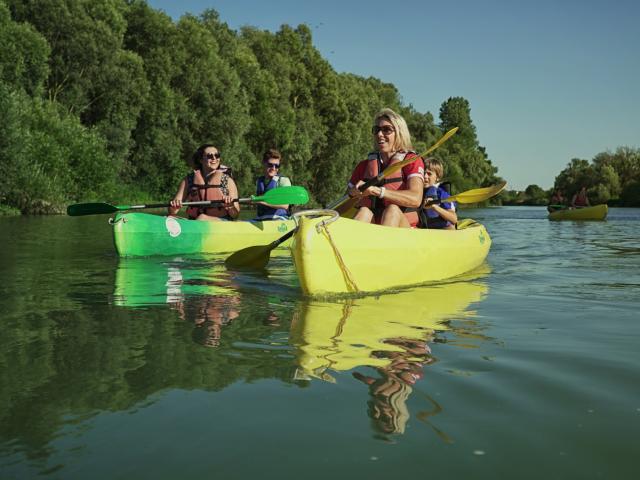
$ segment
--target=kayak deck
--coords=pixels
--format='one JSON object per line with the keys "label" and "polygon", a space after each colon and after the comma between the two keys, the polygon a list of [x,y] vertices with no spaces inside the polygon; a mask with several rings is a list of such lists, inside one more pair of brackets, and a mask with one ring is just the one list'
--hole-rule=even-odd
{"label": "kayak deck", "polygon": [[[118,213],[112,221],[115,247],[118,254],[123,257],[187,254],[229,253],[255,245],[267,244],[280,237],[295,227],[295,222],[291,220],[247,221],[198,221],[172,216],[163,216],[144,213]],[[290,243],[284,243],[282,247],[287,248]]]}
{"label": "kayak deck", "polygon": [[442,230],[394,228],[360,222],[344,218],[334,220],[327,216],[313,218],[303,217],[299,220],[299,230],[295,236],[292,248],[294,262],[303,293],[310,295],[323,295],[365,292],[379,292],[392,288],[429,282],[450,278],[472,270],[483,263],[490,249],[491,240],[484,226],[474,222],[459,230]]}

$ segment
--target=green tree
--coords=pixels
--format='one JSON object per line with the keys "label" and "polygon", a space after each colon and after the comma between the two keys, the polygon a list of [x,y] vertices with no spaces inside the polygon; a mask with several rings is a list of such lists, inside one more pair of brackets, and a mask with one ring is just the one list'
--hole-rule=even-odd
{"label": "green tree", "polygon": [[76,117],[60,109],[58,105],[50,101],[30,98],[25,93],[12,91],[0,82],[0,115],[4,120],[0,124],[0,169],[4,173],[0,178],[0,201],[27,213],[58,213],[63,211],[68,200],[106,198],[114,192],[116,175],[111,168],[112,160],[100,134],[83,126]]}
{"label": "green tree", "polygon": [[479,145],[476,134],[476,129],[471,119],[471,111],[469,102],[461,97],[451,97],[440,106],[440,126],[443,133],[455,127],[459,129],[454,137],[453,137],[435,154],[444,159],[446,166],[446,176],[452,183],[457,191],[471,189],[496,183],[496,176],[497,170],[488,159],[484,148]]}
{"label": "green tree", "polygon": [[5,83],[15,89],[21,89],[31,96],[42,96],[45,81],[49,71],[47,62],[50,50],[46,39],[41,35],[28,23],[19,23],[12,21],[9,10],[4,2],[0,0],[0,81]]}
{"label": "green tree", "polygon": [[80,116],[83,123],[88,126],[96,126],[106,139],[109,147],[120,165],[131,147],[130,135],[139,114],[143,100],[148,93],[148,86],[144,79],[142,63],[138,56],[122,49],[126,23],[124,16],[126,5],[122,0],[66,0],[62,2],[54,0],[41,0],[37,2],[22,0],[8,0],[15,20],[29,22],[46,38],[51,48],[49,60],[50,72],[46,84],[49,99],[63,104],[69,112]]}

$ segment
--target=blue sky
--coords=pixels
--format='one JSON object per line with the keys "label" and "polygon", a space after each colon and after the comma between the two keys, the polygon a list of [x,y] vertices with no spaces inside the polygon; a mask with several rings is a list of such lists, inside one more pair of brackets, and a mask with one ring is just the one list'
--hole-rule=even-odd
{"label": "blue sky", "polygon": [[337,71],[377,77],[396,86],[405,101],[421,112],[430,111],[437,118],[441,103],[451,96],[461,96],[469,100],[480,143],[512,189],[524,189],[529,183],[551,188],[555,177],[572,158],[592,159],[597,153],[621,146],[640,147],[640,1],[630,0],[538,0],[534,1],[454,0],[448,2],[425,0],[341,0],[306,1],[302,0],[150,0],[149,4],[177,19],[186,12],[198,14],[207,8],[216,9],[233,30],[248,25],[276,32],[283,23],[295,26],[304,22],[311,27],[315,46]]}

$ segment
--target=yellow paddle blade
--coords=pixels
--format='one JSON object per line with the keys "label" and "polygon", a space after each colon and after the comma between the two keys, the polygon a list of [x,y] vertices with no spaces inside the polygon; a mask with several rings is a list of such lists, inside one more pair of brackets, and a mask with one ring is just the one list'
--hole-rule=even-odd
{"label": "yellow paddle blade", "polygon": [[270,253],[273,248],[269,245],[262,245],[260,246],[254,246],[245,248],[234,253],[225,260],[225,264],[226,268],[234,270],[239,269],[262,270],[265,269],[270,259]]}
{"label": "yellow paddle blade", "polygon": [[456,202],[464,204],[481,202],[489,199],[501,192],[506,186],[507,182],[503,182],[501,183],[490,187],[486,187],[469,190],[449,197],[444,200],[448,203],[454,201]]}
{"label": "yellow paddle blade", "polygon": [[228,257],[225,261],[225,266],[229,269],[249,269],[258,270],[265,269],[269,261],[271,251],[276,248],[290,238],[298,231],[297,227],[288,232],[283,236],[267,245],[253,246],[239,250]]}

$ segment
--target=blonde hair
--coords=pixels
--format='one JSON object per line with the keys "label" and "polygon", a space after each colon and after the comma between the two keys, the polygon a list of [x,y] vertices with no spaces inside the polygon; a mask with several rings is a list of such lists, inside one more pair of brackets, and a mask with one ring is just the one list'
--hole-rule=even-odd
{"label": "blonde hair", "polygon": [[434,157],[430,157],[425,160],[425,165],[426,169],[432,170],[436,175],[438,180],[442,179],[444,175],[444,167],[442,162],[438,159]]}
{"label": "blonde hair", "polygon": [[[411,139],[408,127],[404,118],[389,108],[384,108],[378,112],[374,118],[374,127],[382,119],[388,121],[393,127],[395,131],[395,140],[392,146],[393,150],[398,151],[408,151],[413,150]],[[374,140],[374,148],[378,146]]]}

